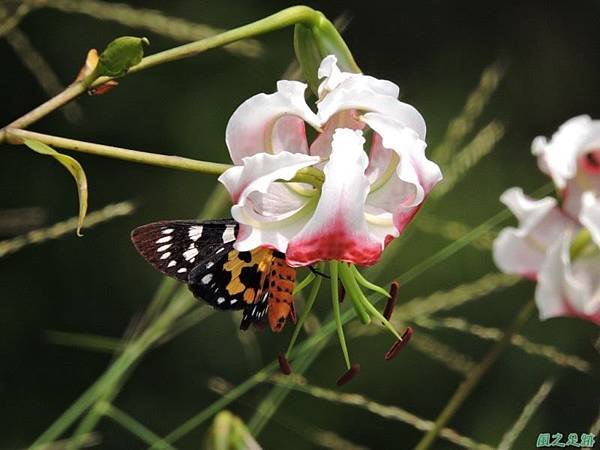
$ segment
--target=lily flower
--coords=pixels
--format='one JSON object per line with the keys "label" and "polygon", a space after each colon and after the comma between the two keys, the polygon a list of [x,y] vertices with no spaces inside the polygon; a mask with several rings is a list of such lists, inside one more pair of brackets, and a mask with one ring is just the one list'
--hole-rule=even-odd
{"label": "lily flower", "polygon": [[[425,157],[425,123],[420,113],[413,107],[398,100],[399,88],[394,83],[364,75],[340,72],[334,56],[330,55],[322,61],[318,74],[322,80],[315,112],[305,102],[306,84],[294,81],[278,81],[276,93],[255,95],[246,101],[233,113],[226,130],[226,142],[234,165],[219,178],[233,198],[232,216],[240,225],[236,248],[241,251],[267,246],[285,253],[288,264],[295,267],[309,265],[319,261],[342,261],[368,266],[377,262],[385,246],[402,232],[422,205],[429,192],[442,178],[439,167]],[[318,133],[311,143],[307,135],[307,125]]]}
{"label": "lily flower", "polygon": [[[402,232],[418,211],[431,190],[442,178],[440,168],[425,156],[425,120],[415,108],[398,100],[399,88],[394,83],[364,75],[339,71],[335,55],[330,55],[323,60],[318,71],[321,82],[314,112],[305,101],[306,84],[295,81],[278,81],[276,93],[255,95],[240,105],[231,117],[226,130],[226,142],[234,165],[219,177],[233,199],[232,217],[240,224],[235,247],[240,252],[262,247],[274,248],[286,255],[286,262],[294,268],[328,261],[333,310],[339,341],[348,371],[337,380],[339,385],[344,384],[360,371],[360,365],[350,363],[341,321],[339,287],[343,287],[361,321],[367,324],[372,318],[384,325],[397,339],[386,355],[386,360],[392,359],[411,337],[412,329],[401,334],[387,321],[392,307],[387,308],[385,317],[372,305],[363,292],[365,288],[395,300],[397,288],[390,293],[366,280],[354,265],[370,266],[378,261],[385,246]],[[313,287],[295,329],[287,353],[278,357],[283,373],[292,372],[287,358],[316,297],[321,280],[312,273],[296,287],[295,294],[312,282]],[[310,142],[308,135],[317,136]]]}

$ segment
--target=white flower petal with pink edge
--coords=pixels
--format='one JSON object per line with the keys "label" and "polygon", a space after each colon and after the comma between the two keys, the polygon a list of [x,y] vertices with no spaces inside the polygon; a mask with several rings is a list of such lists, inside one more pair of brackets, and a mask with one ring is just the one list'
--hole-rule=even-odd
{"label": "white flower petal with pink edge", "polygon": [[532,279],[536,278],[548,248],[569,227],[575,228],[577,225],[558,208],[556,199],[549,197],[539,200],[534,200],[523,194],[522,188],[511,188],[501,195],[500,199],[513,213],[519,221],[519,228],[508,227],[502,230],[494,242],[493,249],[493,258],[498,268],[504,272],[518,274]]}
{"label": "white flower petal with pink edge", "polygon": [[219,181],[225,185],[233,200],[232,217],[241,225],[235,247],[239,251],[251,250],[260,246],[271,246],[285,253],[289,238],[296,234],[304,224],[301,219],[312,197],[299,195],[291,189],[276,182],[278,180],[291,180],[300,169],[314,165],[320,161],[319,157],[297,153],[281,152],[275,155],[260,153],[242,159],[243,166],[235,166],[229,169],[219,177]]}
{"label": "white flower petal with pink edge", "polygon": [[585,319],[600,325],[600,253],[590,256],[579,257],[575,261],[571,261],[570,254],[572,235],[571,231],[566,231],[550,246],[539,273],[535,299],[542,320],[560,316],[571,316]]}
{"label": "white flower petal with pink edge", "polygon": [[325,180],[317,207],[305,227],[290,241],[286,254],[286,261],[293,266],[302,266],[325,260],[345,261],[362,265],[370,265],[378,261],[385,242],[378,241],[369,231],[365,216],[365,202],[369,189],[369,181],[365,173],[369,160],[363,149],[364,139],[361,132],[348,129],[339,129],[334,133],[330,158],[324,168]]}
{"label": "white flower petal with pink edge", "polygon": [[282,80],[277,83],[277,92],[270,94],[261,93],[250,98],[240,105],[233,114],[228,123],[226,131],[226,141],[232,160],[236,164],[241,164],[242,158],[259,153],[277,153],[283,151],[294,153],[307,153],[308,146],[306,141],[305,122],[317,129],[322,125],[319,119],[306,103],[304,96],[307,85],[299,82]]}

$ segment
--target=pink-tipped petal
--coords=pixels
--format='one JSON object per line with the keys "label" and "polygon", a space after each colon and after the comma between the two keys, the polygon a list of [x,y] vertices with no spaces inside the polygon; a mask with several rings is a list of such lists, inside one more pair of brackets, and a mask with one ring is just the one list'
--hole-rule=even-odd
{"label": "pink-tipped petal", "polygon": [[331,156],[324,169],[325,177],[320,200],[314,213],[302,231],[290,241],[286,255],[287,263],[293,266],[302,266],[325,260],[340,260],[362,265],[370,265],[376,262],[380,256],[384,243],[375,241],[369,234],[365,218],[365,201],[369,188],[369,182],[364,172],[369,161],[363,149],[364,139],[361,132],[348,129],[338,129],[333,136]]}
{"label": "pink-tipped petal", "polygon": [[306,103],[304,97],[306,84],[294,81],[279,81],[277,85],[278,91],[272,94],[261,93],[250,98],[240,105],[233,114],[228,123],[226,131],[226,141],[232,160],[236,164],[241,164],[242,158],[263,152],[274,153],[285,151],[292,153],[307,153],[307,147],[304,122],[318,129],[321,124],[318,118],[310,109]]}

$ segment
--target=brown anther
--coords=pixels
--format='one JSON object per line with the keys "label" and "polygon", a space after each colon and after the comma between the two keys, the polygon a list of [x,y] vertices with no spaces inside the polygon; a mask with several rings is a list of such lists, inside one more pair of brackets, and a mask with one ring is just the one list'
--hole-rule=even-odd
{"label": "brown anther", "polygon": [[343,302],[345,298],[345,294],[346,292],[344,287],[343,284],[340,283],[339,286],[339,303],[341,303]]}
{"label": "brown anther", "polygon": [[353,379],[360,371],[360,364],[352,364],[350,368],[341,376],[339,378],[336,383],[337,386],[341,386],[347,383]]}
{"label": "brown anther", "polygon": [[253,325],[255,330],[259,332],[260,332],[264,331],[265,327],[266,327],[265,322],[254,322]]}
{"label": "brown anther", "polygon": [[279,354],[278,352],[278,361],[280,368],[281,373],[285,375],[289,375],[292,373],[292,369],[287,359],[284,354],[280,352]]}
{"label": "brown anther", "polygon": [[388,321],[390,320],[397,301],[398,294],[400,284],[396,281],[391,283],[389,291],[389,298],[387,302],[384,310],[383,315]]}
{"label": "brown anther", "polygon": [[413,331],[411,327],[408,327],[403,334],[400,339],[395,342],[388,351],[385,355],[385,360],[389,361],[395,357],[408,343],[413,335]]}

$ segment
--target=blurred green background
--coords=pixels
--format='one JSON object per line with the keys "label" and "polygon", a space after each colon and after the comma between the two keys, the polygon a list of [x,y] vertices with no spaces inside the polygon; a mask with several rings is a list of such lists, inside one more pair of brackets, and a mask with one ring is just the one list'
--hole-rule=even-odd
{"label": "blurred green background", "polygon": [[[509,186],[520,185],[530,194],[546,182],[529,151],[533,136],[550,134],[565,120],[582,112],[600,118],[600,42],[598,1],[452,2],[426,0],[418,2],[307,1],[333,19],[345,11],[352,20],[344,35],[363,72],[399,83],[403,100],[417,106],[427,121],[429,147],[437,146],[486,66],[499,59],[507,66],[506,75],[478,123],[480,127],[497,118],[506,126],[506,134],[495,149],[444,198],[427,206],[425,213],[474,227],[502,209],[497,197]],[[113,356],[54,344],[47,339],[48,329],[122,337],[132,317],[146,307],[162,278],[137,255],[128,238],[134,226],[159,219],[196,217],[215,183],[215,178],[73,153],[89,176],[90,211],[121,200],[133,200],[138,207],[134,214],[85,231],[83,239],[71,234],[0,258],[0,449],[25,448],[104,371]],[[224,140],[225,125],[233,110],[251,94],[274,91],[275,83],[293,59],[291,28],[259,38],[265,49],[259,58],[247,58],[219,49],[122,79],[120,86],[108,95],[78,99],[84,117],[73,124],[57,111],[30,128],[35,131],[142,150],[229,163]],[[529,338],[590,361],[595,369],[587,375],[512,348],[505,353],[449,425],[457,431],[494,447],[544,380],[555,375],[557,384],[513,448],[532,449],[539,432],[586,432],[597,416],[600,397],[596,326],[576,320],[556,319],[542,323],[532,318],[523,332]],[[145,356],[118,396],[116,404],[162,436],[217,398],[206,386],[213,375],[239,384],[288,344],[291,326],[280,335],[257,334],[261,361],[249,360],[238,339],[237,324],[228,313],[216,315]],[[397,405],[425,419],[434,420],[459,383],[462,376],[410,346],[392,362],[383,362],[390,338],[382,334],[350,340],[351,359],[362,364],[363,373],[340,391],[360,393],[384,404]],[[354,407],[338,405],[293,392],[257,440],[266,448],[307,449],[317,446],[304,431],[316,426],[370,449],[409,449],[422,435],[411,426],[379,417]],[[19,26],[65,84],[75,77],[89,48],[100,48],[119,35],[145,35],[151,40],[150,54],[180,44],[161,35],[46,7],[28,14]],[[1,145],[0,209],[43,207],[48,225],[75,215],[77,202],[73,181],[56,162],[19,146]],[[130,6],[158,9],[169,15],[226,29],[250,22],[293,4],[287,1],[231,0],[227,1],[129,1]],[[0,124],[5,125],[45,100],[45,93],[5,39],[0,39]],[[401,289],[400,302],[472,281],[495,269],[489,253],[469,246]],[[524,282],[444,314],[464,317],[474,323],[503,329],[533,293],[533,285]],[[413,226],[380,280],[390,280],[450,242]],[[331,387],[344,368],[337,343],[326,348],[305,376],[315,385]],[[453,331],[423,331],[477,360],[492,343]],[[106,419],[100,423],[101,448],[120,449],[145,448],[136,439]],[[262,384],[229,408],[246,420],[271,387]],[[202,427],[178,443],[180,448],[197,448],[207,427]],[[320,318],[330,313],[326,295],[316,307]],[[454,449],[454,445],[440,439],[433,448]],[[18,2],[4,1],[0,4],[13,12]]]}

